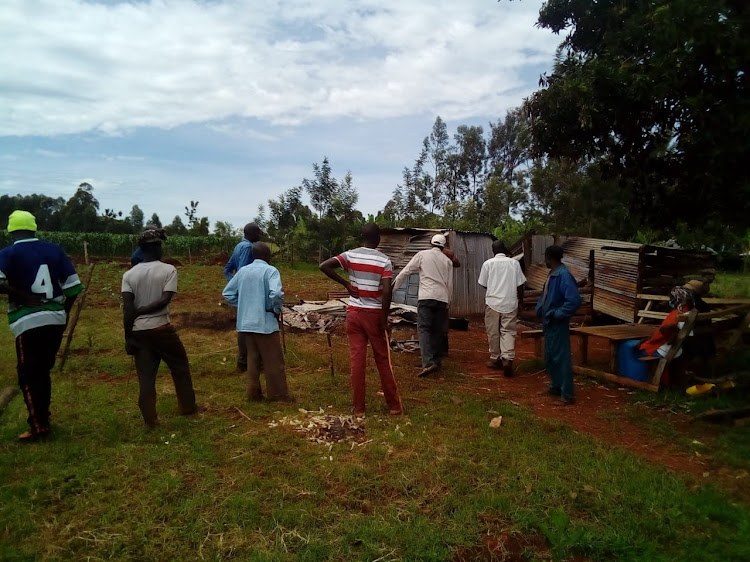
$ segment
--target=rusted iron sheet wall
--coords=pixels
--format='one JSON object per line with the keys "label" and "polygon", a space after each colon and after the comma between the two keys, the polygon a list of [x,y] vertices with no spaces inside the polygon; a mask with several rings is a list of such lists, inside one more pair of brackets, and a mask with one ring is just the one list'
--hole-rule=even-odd
{"label": "rusted iron sheet wall", "polygon": [[638,321],[637,313],[641,306],[636,297],[638,293],[667,295],[673,286],[682,285],[693,278],[709,282],[713,280],[715,261],[713,256],[707,252],[649,246],[626,245],[619,241],[617,244],[608,244],[595,251],[595,277],[593,299],[595,310],[629,322]]}
{"label": "rusted iron sheet wall", "polygon": [[595,311],[604,313],[627,322],[634,322],[636,318],[636,296],[638,292],[638,286],[640,246],[636,245],[628,247],[624,247],[619,250],[613,249],[594,249],[594,274],[593,307]]}
{"label": "rusted iron sheet wall", "polygon": [[489,234],[451,231],[450,236],[450,246],[454,251],[462,266],[454,269],[454,281],[453,296],[450,308],[450,315],[462,317],[472,314],[484,314],[485,289],[478,284],[478,279],[482,264],[493,256],[491,247],[492,239]]}
{"label": "rusted iron sheet wall", "polygon": [[[461,263],[461,267],[454,269],[454,283],[450,314],[454,316],[464,316],[472,314],[483,314],[485,291],[477,282],[482,263],[492,256],[491,244],[492,240],[490,234],[431,229],[382,229],[381,234],[381,242],[378,249],[390,257],[394,268],[394,276],[402,269],[416,253],[430,247],[430,240],[434,234],[441,233],[446,235],[449,245]],[[414,286],[418,281],[418,275],[411,275],[408,283],[394,294],[394,302],[408,302],[409,296],[415,291]]]}

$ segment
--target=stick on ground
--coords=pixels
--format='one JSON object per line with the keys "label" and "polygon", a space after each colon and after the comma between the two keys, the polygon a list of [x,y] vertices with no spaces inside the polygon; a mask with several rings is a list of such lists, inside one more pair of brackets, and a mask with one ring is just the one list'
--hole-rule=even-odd
{"label": "stick on ground", "polygon": [[0,414],[6,408],[16,394],[16,387],[5,387],[0,394]]}

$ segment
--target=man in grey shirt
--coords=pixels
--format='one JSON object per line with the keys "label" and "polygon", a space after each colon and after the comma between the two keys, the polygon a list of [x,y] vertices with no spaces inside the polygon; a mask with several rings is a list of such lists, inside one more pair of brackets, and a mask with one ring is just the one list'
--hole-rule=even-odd
{"label": "man in grey shirt", "polygon": [[163,359],[170,369],[178,401],[178,412],[182,415],[192,414],[197,411],[189,364],[185,349],[176,331],[170,322],[168,305],[177,291],[177,273],[174,267],[160,261],[162,254],[162,240],[167,240],[163,229],[145,230],[137,240],[143,254],[143,261],[132,268],[123,275],[122,290],[126,352],[134,357],[140,388],[139,405],[145,424],[153,428],[158,424],[155,382],[160,363]]}
{"label": "man in grey shirt", "polygon": [[431,240],[431,248],[417,253],[394,279],[393,290],[398,289],[411,273],[419,272],[418,305],[418,329],[422,366],[418,377],[424,377],[440,369],[443,355],[447,354],[448,312],[453,290],[453,268],[460,267],[460,262],[448,247],[446,237],[442,234],[435,234]]}

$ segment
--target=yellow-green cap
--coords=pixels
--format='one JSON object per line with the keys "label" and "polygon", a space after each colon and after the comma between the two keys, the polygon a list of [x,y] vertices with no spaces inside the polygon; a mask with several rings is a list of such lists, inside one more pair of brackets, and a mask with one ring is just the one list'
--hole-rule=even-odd
{"label": "yellow-green cap", "polygon": [[7,230],[9,233],[15,231],[24,230],[36,232],[37,226],[34,215],[27,211],[19,210],[15,210],[9,217]]}

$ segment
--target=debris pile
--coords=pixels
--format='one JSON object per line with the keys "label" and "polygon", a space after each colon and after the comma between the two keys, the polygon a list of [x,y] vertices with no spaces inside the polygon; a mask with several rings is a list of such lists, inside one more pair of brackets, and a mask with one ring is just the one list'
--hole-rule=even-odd
{"label": "debris pile", "polygon": [[331,446],[335,443],[346,442],[352,442],[352,447],[365,444],[371,441],[366,439],[364,421],[351,415],[340,415],[326,414],[322,408],[316,412],[299,409],[303,417],[285,416],[280,419],[269,422],[268,426],[272,428],[283,426],[291,426],[293,430],[304,434],[306,439],[311,442]]}
{"label": "debris pile", "polygon": [[[345,321],[347,303],[345,299],[331,299],[327,301],[304,301],[291,307],[284,309],[283,320],[285,325],[296,331],[314,331],[320,333],[327,333],[346,334]],[[403,322],[416,323],[416,307],[406,305],[392,304],[389,316],[390,324],[397,324]]]}

